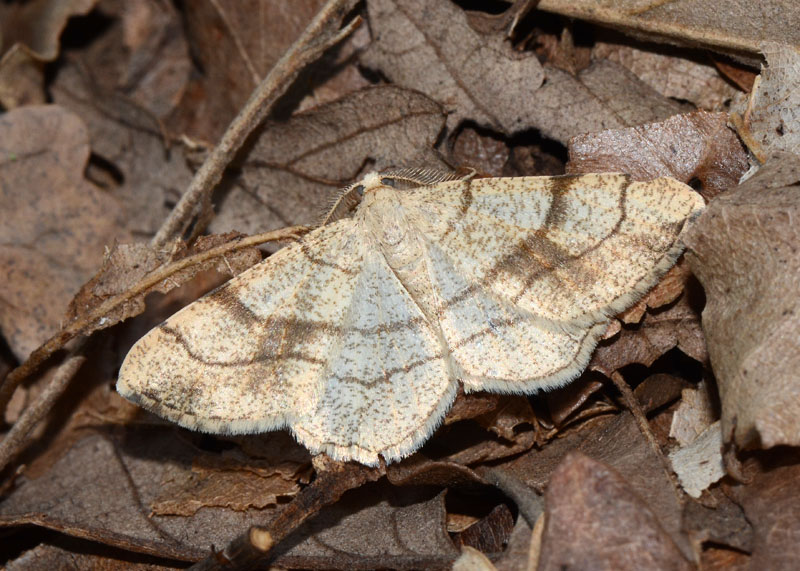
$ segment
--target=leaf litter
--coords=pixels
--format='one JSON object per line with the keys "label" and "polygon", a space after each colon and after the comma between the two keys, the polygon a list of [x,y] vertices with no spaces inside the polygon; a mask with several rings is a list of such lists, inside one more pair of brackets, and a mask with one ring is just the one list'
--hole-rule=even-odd
{"label": "leaf litter", "polygon": [[[192,12],[146,0],[125,4],[104,0],[72,4],[47,23],[45,9],[13,12],[21,27],[42,31],[40,44],[4,26],[0,64],[1,158],[3,293],[0,402],[6,403],[18,385],[5,434],[36,402],[67,355],[85,358],[68,389],[19,447],[1,475],[0,524],[11,537],[26,535],[25,548],[3,545],[0,555],[10,569],[29,569],[44,557],[56,567],[75,562],[167,569],[197,561],[212,569],[222,549],[237,565],[260,560],[257,545],[267,546],[271,563],[287,568],[443,568],[473,564],[486,569],[700,567],[728,564],[793,569],[798,558],[793,487],[798,468],[797,313],[798,237],[791,224],[798,200],[796,42],[778,5],[753,17],[704,19],[688,2],[644,14],[599,8],[592,0],[566,5],[556,0],[494,14],[489,3],[420,3],[413,0],[373,0],[335,15],[320,39],[349,18],[364,19],[356,33],[301,65],[307,66],[273,107],[226,170],[219,185],[199,195],[192,232],[148,246],[199,166],[190,156],[205,156],[250,95],[324,5],[320,0],[291,3],[256,1],[238,6],[201,1]],[[586,373],[566,388],[533,397],[461,394],[434,439],[400,464],[368,470],[311,457],[284,432],[251,437],[213,437],[180,430],[123,402],[110,388],[126,350],[144,331],[225,278],[259,262],[261,241],[269,253],[313,223],[332,193],[369,170],[404,166],[471,167],[496,176],[623,171],[642,181],[668,175],[695,186],[710,204],[688,239],[689,252],[659,285],[611,324]],[[648,436],[610,380],[615,375],[630,384],[650,428]],[[580,25],[555,20],[541,9],[584,20]],[[752,32],[775,28],[771,44]],[[195,238],[206,228],[219,235]],[[595,24],[615,27],[613,37]]]}

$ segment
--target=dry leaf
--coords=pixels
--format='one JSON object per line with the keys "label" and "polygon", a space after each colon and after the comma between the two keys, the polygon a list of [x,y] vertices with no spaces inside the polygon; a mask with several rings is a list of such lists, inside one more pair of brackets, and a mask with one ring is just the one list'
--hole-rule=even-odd
{"label": "dry leaf", "polygon": [[540,130],[542,134],[566,145],[573,136],[611,129],[619,129],[666,119],[671,116],[688,111],[688,107],[666,98],[644,83],[619,64],[606,60],[596,62],[575,76],[549,66],[545,68],[546,82],[537,92],[526,95],[517,105],[526,119],[526,125]]}
{"label": "dry leaf", "polygon": [[744,142],[762,164],[772,152],[791,152],[800,155],[800,48],[770,42],[765,44],[761,48],[767,60],[768,66],[762,68],[761,75],[757,78],[746,104],[743,100],[733,107],[731,119]]}
{"label": "dry leaf", "polygon": [[636,570],[643,569],[693,569],[667,534],[647,503],[612,469],[575,451],[568,455],[553,474],[545,495],[547,508],[546,520],[538,569],[543,570],[572,568],[580,569]]}
{"label": "dry leaf", "polygon": [[698,361],[703,362],[707,359],[705,343],[696,310],[692,307],[689,296],[685,295],[671,306],[645,314],[641,324],[635,327],[623,327],[618,336],[599,345],[590,362],[589,369],[599,371],[607,376],[622,367],[632,363],[639,363],[649,367],[657,359],[675,347],[679,348],[682,352]]}
{"label": "dry leaf", "polygon": [[193,56],[201,69],[184,95],[177,112],[170,122],[171,129],[177,133],[185,133],[195,138],[213,143],[217,141],[258,83],[270,70],[296,39],[324,4],[324,0],[299,0],[288,3],[280,0],[240,0],[231,3],[212,0],[192,0],[191,9],[184,10],[186,32]]}
{"label": "dry leaf", "polygon": [[797,341],[800,330],[800,289],[797,278],[800,273],[800,240],[795,222],[800,214],[800,159],[793,155],[774,156],[759,172],[736,189],[714,200],[686,237],[688,247],[687,258],[706,291],[707,304],[703,314],[703,324],[712,365],[718,382],[722,406],[722,433],[726,440],[732,437],[739,446],[759,445],[767,448],[781,444],[800,445],[800,381],[797,375],[800,363]]}
{"label": "dry leaf", "polygon": [[240,454],[232,455],[201,454],[194,457],[191,467],[180,464],[170,464],[162,478],[160,494],[151,505],[152,513],[156,515],[191,516],[204,507],[223,507],[238,511],[256,508],[276,507],[280,501],[286,502],[300,491],[299,481],[310,466],[310,457],[301,450],[288,434],[281,432],[270,439],[275,448],[287,452],[283,457],[275,453],[270,460],[256,460]]}
{"label": "dry leaf", "polygon": [[180,15],[172,4],[158,0],[102,0],[92,18],[106,20],[107,24],[93,41],[68,49],[67,54],[71,61],[78,60],[84,69],[91,70],[92,78],[100,89],[121,95],[143,107],[157,117],[163,118],[175,108],[182,96],[190,77],[191,61]]}
{"label": "dry leaf", "polygon": [[711,500],[710,505],[706,505],[693,501],[686,501],[683,517],[683,526],[697,544],[710,541],[718,545],[728,546],[750,553],[752,549],[753,530],[746,518],[740,506],[723,493],[721,487],[710,490],[704,499]]}
{"label": "dry leaf", "polygon": [[660,526],[685,553],[690,551],[686,539],[681,530],[681,509],[672,484],[665,474],[662,463],[643,436],[630,413],[622,413],[611,418],[605,417],[584,423],[576,430],[570,431],[540,450],[532,450],[521,456],[501,465],[532,489],[541,490],[552,484],[551,479],[554,470],[569,453],[577,451],[609,466],[623,477],[639,497],[647,498],[649,508],[658,518]]}
{"label": "dry leaf", "polygon": [[483,132],[471,127],[465,127],[458,134],[454,140],[450,154],[450,164],[473,168],[482,174],[499,177],[505,175],[505,169],[510,153],[507,143],[500,138],[490,133]]}
{"label": "dry leaf", "polygon": [[577,136],[570,141],[569,151],[570,161],[567,166],[567,173],[606,172],[626,172],[637,180],[649,180],[663,176],[670,176],[687,183],[697,179],[701,184],[701,194],[708,199],[736,184],[749,167],[747,155],[734,133],[727,126],[728,114],[700,111],[672,117],[662,122]]}
{"label": "dry leaf", "polygon": [[508,133],[521,130],[528,126],[527,111],[531,94],[539,88],[544,78],[543,71],[535,54],[515,52],[504,34],[481,35],[470,27],[465,12],[452,2],[426,2],[422,0],[373,0],[368,3],[368,13],[373,42],[360,59],[365,66],[378,70],[395,84],[421,91],[442,104],[448,113],[448,125],[452,128],[465,119]]}
{"label": "dry leaf", "polygon": [[79,114],[87,123],[91,136],[92,151],[106,160],[121,173],[122,183],[112,182],[113,191],[124,207],[126,227],[136,235],[150,236],[157,230],[169,211],[169,202],[176,202],[192,178],[180,146],[166,147],[161,123],[148,111],[119,93],[101,88],[86,73],[76,66],[68,65],[61,69],[52,87],[54,100]]}
{"label": "dry leaf", "polygon": [[194,518],[148,517],[148,507],[160,492],[160,484],[171,463],[180,462],[190,465],[193,451],[175,437],[152,439],[152,433],[131,434],[130,430],[123,445],[98,435],[89,436],[78,442],[44,475],[34,481],[21,477],[16,489],[0,504],[0,527],[34,524],[132,551],[153,554],[180,560],[196,560],[203,556],[209,544],[224,545],[238,530],[255,523],[264,514],[258,510],[239,512],[218,508],[208,508],[199,511]]}
{"label": "dry leaf", "polygon": [[487,557],[480,551],[468,546],[461,547],[461,554],[452,566],[452,571],[496,571],[495,567]]}
{"label": "dry leaf", "polygon": [[460,554],[445,530],[444,492],[433,496],[423,488],[405,488],[399,489],[383,486],[379,483],[362,487],[345,495],[339,503],[324,510],[297,530],[295,542],[287,542],[278,548],[275,563],[284,567],[310,569],[369,569],[376,568],[409,569],[448,568]]}
{"label": "dry leaf", "polygon": [[[494,562],[497,571],[531,571],[536,568],[534,562],[530,560],[532,553],[532,528],[523,517],[518,517],[510,536],[505,550]],[[537,552],[534,556],[539,557]]]}
{"label": "dry leaf", "polygon": [[494,507],[489,514],[481,518],[465,529],[457,532],[455,530],[449,529],[456,544],[461,546],[474,548],[480,552],[495,555],[502,552],[514,527],[514,518],[510,509],[502,502]]}
{"label": "dry leaf", "polygon": [[0,138],[3,142],[2,168],[0,172],[0,209],[4,223],[0,227],[0,266],[6,279],[2,302],[4,309],[0,314],[0,329],[16,356],[22,359],[59,329],[69,300],[102,261],[104,247],[117,239],[129,239],[123,227],[121,208],[115,199],[87,182],[82,175],[89,156],[88,135],[85,125],[78,116],[58,106],[40,106],[14,110],[0,117]]}
{"label": "dry leaf", "polygon": [[175,571],[185,568],[185,565],[169,565],[162,562],[154,563],[135,562],[128,558],[121,560],[117,554],[102,555],[96,552],[88,552],[87,547],[79,540],[71,541],[57,538],[58,545],[41,544],[19,555],[4,566],[5,571],[30,571],[36,569],[89,569],[107,571]]}
{"label": "dry leaf", "polygon": [[268,122],[260,131],[242,166],[242,175],[237,185],[229,190],[219,206],[219,215],[211,222],[210,231],[217,232],[234,230],[252,233],[297,224],[313,224],[319,222],[327,210],[326,206],[336,197],[336,190],[355,180],[364,168],[384,169],[391,166],[444,166],[431,149],[443,125],[444,119],[440,106],[421,94],[390,86],[383,86],[358,91],[338,100],[295,115],[285,122]]}
{"label": "dry leaf", "polygon": [[797,483],[800,479],[800,469],[796,453],[784,453],[762,466],[752,475],[749,484],[733,486],[729,493],[734,500],[742,506],[746,517],[753,527],[752,555],[749,569],[780,570],[790,571],[797,568],[800,563],[800,554],[798,550],[798,538],[800,538],[800,496],[797,492]]}
{"label": "dry leaf", "polygon": [[769,38],[796,46],[800,44],[800,29],[786,23],[800,20],[800,5],[779,0],[764,0],[758,4],[758,10],[749,0],[728,0],[722,3],[705,0],[674,0],[669,2],[643,3],[639,0],[620,0],[613,2],[605,0],[543,0],[537,4],[538,9],[615,28],[627,34],[651,41],[656,40],[694,47],[702,47],[725,52],[753,63],[757,60],[756,55],[764,38]]}
{"label": "dry leaf", "polygon": [[24,3],[0,3],[0,45],[5,52],[0,60],[0,104],[8,110],[22,105],[43,104],[47,100],[44,91],[44,62],[55,60],[59,54],[59,38],[70,17],[87,14],[99,0],[37,0]]}
{"label": "dry leaf", "polygon": [[682,447],[691,443],[711,425],[718,418],[712,404],[707,385],[704,380],[697,388],[687,388],[682,391],[681,401],[673,416],[670,431],[670,437],[675,439]]}
{"label": "dry leaf", "polygon": [[592,49],[592,59],[608,59],[623,66],[648,85],[666,97],[690,101],[698,107],[707,110],[718,110],[738,92],[735,88],[722,77],[716,67],[709,61],[700,60],[691,53],[661,53],[642,48],[626,45],[598,42]]}
{"label": "dry leaf", "polygon": [[723,464],[722,449],[723,443],[719,420],[710,425],[691,443],[672,452],[669,456],[673,469],[686,493],[695,498],[699,498],[705,489],[725,476],[725,468]]}

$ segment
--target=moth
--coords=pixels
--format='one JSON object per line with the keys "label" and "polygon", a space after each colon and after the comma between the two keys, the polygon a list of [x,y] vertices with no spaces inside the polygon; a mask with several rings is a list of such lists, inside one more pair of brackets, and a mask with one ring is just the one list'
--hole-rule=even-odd
{"label": "moth", "polygon": [[637,183],[624,174],[589,174],[576,176],[455,179],[427,171],[403,171],[387,174],[371,173],[347,190],[362,198],[351,217],[327,223],[173,315],[134,344],[121,367],[117,388],[120,394],[159,415],[191,429],[224,434],[258,433],[287,427],[311,452],[370,465],[395,461],[417,450],[440,424],[461,383],[466,392],[532,393],[566,384],[582,372],[611,317],[631,305],[671,267],[684,248],[680,239],[688,223],[703,211],[703,199],[689,187],[669,177]]}

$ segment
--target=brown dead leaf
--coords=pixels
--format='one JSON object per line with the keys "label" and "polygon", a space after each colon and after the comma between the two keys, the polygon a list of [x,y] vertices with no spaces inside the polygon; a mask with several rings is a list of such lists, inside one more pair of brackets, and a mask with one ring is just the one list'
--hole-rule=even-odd
{"label": "brown dead leaf", "polygon": [[169,565],[165,563],[134,562],[129,558],[122,559],[114,553],[106,555],[91,551],[86,544],[78,540],[73,540],[57,538],[58,545],[41,544],[32,549],[26,551],[7,563],[3,568],[7,571],[30,571],[34,569],[91,569],[97,571],[176,571],[185,568],[185,565]]}
{"label": "brown dead leaf", "polygon": [[619,474],[607,466],[574,451],[568,455],[553,474],[545,495],[547,508],[541,553],[537,568],[541,570],[573,568],[582,569],[636,570],[643,569],[692,569],[650,508]]}
{"label": "brown dead leaf", "polygon": [[639,363],[649,367],[657,359],[675,347],[679,348],[683,353],[702,363],[707,359],[706,347],[697,312],[690,302],[689,296],[685,295],[676,302],[667,308],[649,312],[645,315],[640,325],[634,327],[626,326],[621,329],[620,333],[611,340],[601,342],[590,361],[589,369],[599,371],[608,376],[620,368],[632,363]]}
{"label": "brown dead leaf", "polygon": [[498,554],[502,552],[514,527],[514,519],[508,507],[501,503],[494,508],[490,513],[465,529],[454,534],[454,542],[460,546],[468,546],[487,554]]}
{"label": "brown dead leaf", "polygon": [[731,54],[753,63],[757,61],[758,48],[765,37],[796,46],[800,44],[800,30],[785,23],[800,20],[800,5],[788,3],[778,0],[764,0],[755,11],[753,3],[747,0],[729,0],[722,4],[700,0],[677,0],[655,3],[642,3],[638,0],[619,0],[615,2],[596,0],[543,0],[537,5],[538,9],[592,22],[617,29],[627,34],[651,41],[656,40],[693,47],[702,47]]}
{"label": "brown dead leaf", "polygon": [[665,474],[662,463],[640,431],[631,414],[626,412],[612,417],[606,416],[588,421],[567,432],[540,450],[532,450],[513,460],[503,463],[501,467],[535,490],[545,490],[555,469],[570,452],[577,451],[611,467],[624,478],[640,498],[647,498],[649,508],[658,518],[661,527],[686,554],[691,550],[681,530],[681,508],[672,484]]}
{"label": "brown dead leaf", "polygon": [[524,100],[517,103],[529,126],[540,130],[542,134],[566,145],[572,137],[610,129],[617,129],[664,120],[671,116],[688,111],[688,107],[666,98],[644,83],[622,66],[608,60],[599,60],[575,76],[546,65],[546,82],[537,92],[526,95]]}
{"label": "brown dead leaf", "polygon": [[108,23],[94,40],[87,44],[71,48],[67,53],[70,60],[78,60],[84,69],[91,70],[92,76],[98,87],[104,91],[117,93],[136,103],[157,117],[162,119],[173,110],[180,100],[189,80],[191,69],[191,64],[182,21],[179,14],[171,3],[154,0],[101,0],[93,17],[107,19]]}
{"label": "brown dead leaf", "polygon": [[510,155],[509,147],[505,141],[490,133],[486,133],[471,127],[465,127],[458,134],[454,140],[450,154],[450,163],[456,165],[474,168],[479,172],[491,176],[504,176],[504,171]]}
{"label": "brown dead leaf", "polygon": [[59,38],[70,17],[87,14],[99,0],[37,0],[23,3],[0,3],[0,45],[3,49],[3,56],[0,60],[0,104],[7,109],[12,109],[23,105],[42,104],[47,100],[44,90],[44,62],[54,61],[59,55]]}
{"label": "brown dead leaf", "polygon": [[166,147],[161,123],[150,112],[116,91],[109,91],[96,84],[87,70],[76,65],[68,65],[61,69],[52,87],[54,100],[79,114],[87,123],[91,137],[92,151],[106,160],[121,173],[121,183],[112,183],[112,191],[124,207],[126,227],[136,235],[149,237],[157,230],[169,211],[169,202],[176,202],[192,178],[180,146]]}
{"label": "brown dead leaf", "polygon": [[230,189],[218,207],[219,213],[209,227],[214,233],[235,230],[252,233],[295,224],[314,224],[320,221],[338,189],[353,181],[365,167],[378,170],[393,166],[444,166],[433,152],[432,147],[445,121],[440,106],[421,94],[391,86],[383,86],[358,91],[338,100],[295,115],[285,122],[268,122],[260,131],[242,166],[242,175],[236,186]]}
{"label": "brown dead leaf", "polygon": [[0,266],[6,279],[0,315],[0,329],[16,356],[22,360],[36,347],[58,330],[68,303],[76,291],[99,265],[105,247],[117,239],[129,239],[124,229],[120,205],[114,198],[96,188],[82,177],[89,154],[88,131],[78,116],[58,106],[38,106],[11,111],[0,117],[0,136],[4,150],[0,165],[0,209],[4,222],[0,227]]}
{"label": "brown dead leaf", "polygon": [[439,432],[436,439],[423,449],[424,454],[434,457],[439,461],[468,465],[507,457],[529,449],[537,442],[537,419],[525,395],[506,395],[483,393],[476,393],[468,395],[460,394],[444,423],[448,428]]}
{"label": "brown dead leaf", "polygon": [[748,148],[761,163],[765,162],[769,155],[776,152],[789,152],[800,155],[800,47],[777,44],[770,41],[761,47],[769,65],[763,68],[747,100],[742,99],[732,110],[731,120]]}
{"label": "brown dead leaf", "polygon": [[284,567],[311,569],[366,569],[377,568],[410,569],[448,568],[460,554],[445,530],[444,492],[432,495],[429,488],[394,488],[378,483],[368,485],[346,494],[340,502],[324,510],[297,530],[294,541],[283,544],[277,548],[275,563]]}
{"label": "brown dead leaf", "polygon": [[752,555],[750,561],[750,569],[789,570],[797,569],[800,564],[800,554],[797,549],[800,542],[800,496],[797,492],[797,483],[800,479],[800,466],[796,451],[792,453],[783,453],[754,470],[754,465],[748,466],[751,477],[750,483],[733,486],[729,492],[732,497],[743,509],[746,517],[752,526],[753,534]]}
{"label": "brown dead leaf", "polygon": [[[126,293],[149,274],[178,260],[204,252],[221,245],[237,241],[242,235],[232,233],[224,235],[201,236],[188,249],[183,242],[174,244],[171,251],[155,250],[144,244],[117,244],[108,252],[98,273],[82,287],[70,304],[68,316],[72,320],[86,314],[110,298]],[[110,311],[103,314],[100,321],[92,326],[96,328],[106,328],[143,312],[145,307],[145,297],[152,292],[166,293],[184,284],[202,272],[213,270],[223,275],[234,276],[261,261],[261,255],[256,247],[248,247],[205,260],[171,273],[164,279],[138,292]]]}
{"label": "brown dead leaf", "polygon": [[169,122],[172,131],[212,143],[216,142],[249,97],[255,87],[293,43],[324,4],[324,0],[301,0],[288,3],[280,0],[240,0],[236,2],[221,3],[214,0],[192,0],[191,9],[184,11],[186,32],[191,51],[201,70],[187,90],[176,114]]}
{"label": "brown dead leaf", "polygon": [[544,77],[541,65],[533,52],[515,52],[504,34],[481,35],[470,27],[465,12],[451,2],[426,2],[422,0],[376,0],[368,3],[368,14],[373,41],[361,58],[362,64],[379,71],[395,84],[421,91],[444,106],[448,113],[448,124],[451,129],[465,119],[508,133],[521,130],[529,126],[526,114],[530,97],[541,85]]}
{"label": "brown dead leaf", "polygon": [[708,506],[695,501],[686,501],[683,517],[683,526],[696,543],[709,542],[732,547],[750,553],[752,549],[753,530],[746,518],[740,506],[735,503],[722,492],[721,488],[715,488],[705,497],[713,502]]}
{"label": "brown dead leaf", "polygon": [[608,59],[623,66],[648,85],[666,97],[690,101],[699,108],[711,111],[719,109],[739,91],[722,77],[711,61],[702,60],[691,53],[672,50],[666,53],[659,53],[646,48],[612,43],[598,42],[592,49],[592,59]]}
{"label": "brown dead leaf", "polygon": [[587,401],[596,393],[602,389],[603,383],[589,375],[581,375],[579,378],[560,388],[544,393],[543,397],[546,401],[554,426],[560,426],[576,412],[583,409]]}
{"label": "brown dead leaf", "polygon": [[652,123],[630,128],[580,135],[571,140],[569,148],[570,161],[567,166],[567,173],[610,172],[625,172],[637,180],[649,180],[663,176],[669,176],[687,183],[696,179],[702,184],[701,192],[707,200],[722,191],[736,185],[749,166],[746,153],[735,135],[727,126],[727,113],[697,112],[675,116],[658,123]]}
{"label": "brown dead leaf", "polygon": [[800,240],[795,222],[800,214],[800,159],[795,155],[780,155],[774,157],[752,177],[737,188],[713,201],[685,239],[690,250],[686,257],[706,290],[707,304],[703,314],[703,325],[722,403],[722,429],[725,440],[732,437],[740,447],[758,445],[766,448],[782,444],[800,445],[800,385],[797,374],[800,364],[797,340],[800,329],[800,291],[797,278],[800,273]]}
{"label": "brown dead leaf", "polygon": [[258,521],[261,511],[236,512],[221,508],[208,508],[198,511],[194,518],[149,517],[150,505],[160,492],[160,485],[171,464],[179,462],[190,467],[193,451],[177,438],[153,438],[151,433],[134,434],[129,431],[124,445],[99,435],[88,436],[74,445],[46,474],[35,480],[20,479],[18,487],[0,503],[0,527],[11,527],[28,524],[38,525],[70,535],[87,538],[124,549],[182,560],[195,560],[201,558],[210,544],[224,545],[236,531]]}
{"label": "brown dead leaf", "polygon": [[[162,478],[160,494],[150,506],[154,515],[192,516],[203,507],[223,507],[238,511],[245,511],[251,508],[277,507],[279,501],[288,500],[300,491],[299,481],[310,468],[310,456],[294,452],[294,456],[302,461],[293,461],[285,457],[282,462],[259,460],[231,454],[224,455],[202,454],[195,456],[190,467],[180,464],[171,464]],[[279,431],[270,439],[274,446],[296,451],[299,447],[288,434]]]}

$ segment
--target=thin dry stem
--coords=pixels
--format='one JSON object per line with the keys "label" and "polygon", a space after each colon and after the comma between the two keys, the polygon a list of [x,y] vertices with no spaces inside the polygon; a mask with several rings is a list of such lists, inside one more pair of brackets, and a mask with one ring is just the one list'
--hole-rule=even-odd
{"label": "thin dry stem", "polygon": [[190,568],[195,571],[205,571],[261,567],[269,560],[273,548],[321,509],[338,501],[344,493],[383,476],[386,470],[380,468],[372,468],[351,462],[345,463],[335,461],[323,454],[314,457],[314,465],[317,472],[317,478],[299,493],[291,503],[285,506],[275,519],[266,527],[255,526],[233,540],[223,551],[213,553]]}
{"label": "thin dry stem", "polygon": [[614,371],[610,376],[615,385],[621,393],[624,401],[627,407],[632,414],[638,425],[641,433],[643,434],[653,451],[660,460],[667,476],[672,485],[673,490],[679,503],[683,502],[678,482],[672,470],[672,466],[659,445],[646,417],[645,413],[630,387],[618,371]]}
{"label": "thin dry stem", "polygon": [[85,343],[81,342],[71,350],[71,355],[59,367],[54,376],[34,403],[27,408],[13,426],[0,444],[0,473],[9,464],[26,445],[28,435],[41,419],[45,417],[56,401],[67,388],[71,379],[86,360],[86,358],[82,353]]}
{"label": "thin dry stem", "polygon": [[278,62],[258,86],[227,130],[218,144],[195,175],[187,190],[151,241],[152,247],[161,247],[184,232],[196,210],[220,180],[225,169],[248,136],[266,117],[279,97],[284,93],[302,70],[326,51],[349,35],[362,21],[357,17],[339,30],[339,22],[356,4],[358,0],[330,0],[320,11],[303,33]]}

